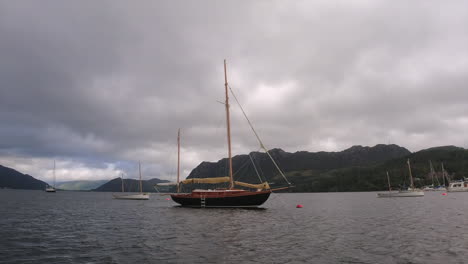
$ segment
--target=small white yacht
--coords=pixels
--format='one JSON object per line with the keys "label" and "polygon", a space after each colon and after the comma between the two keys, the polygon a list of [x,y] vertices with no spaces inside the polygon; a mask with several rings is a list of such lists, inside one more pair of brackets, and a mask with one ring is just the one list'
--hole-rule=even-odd
{"label": "small white yacht", "polygon": [[382,198],[399,197],[419,197],[424,196],[424,191],[423,191],[419,189],[413,189],[409,188],[406,190],[391,191],[384,193],[378,193],[378,197]]}
{"label": "small white yacht", "polygon": [[[443,185],[441,185],[437,176],[437,174],[436,174],[431,161],[429,161],[430,168],[430,172],[432,184],[423,187],[423,191],[447,191],[447,189],[445,187],[445,172],[443,168],[443,163],[442,166],[442,173]],[[436,181],[437,185],[435,185],[434,178]]]}
{"label": "small white yacht", "polygon": [[410,186],[409,188],[396,191],[392,191],[390,183],[390,179],[387,171],[387,176],[389,191],[384,193],[377,193],[377,196],[380,198],[402,197],[419,197],[424,196],[424,191],[421,190],[414,187],[414,184],[412,175],[411,170],[409,158],[407,162],[408,166],[410,179]]}
{"label": "small white yacht", "polygon": [[113,194],[113,198],[115,199],[126,200],[149,200],[149,194],[147,193],[143,193],[142,190],[141,170],[141,165],[139,162],[139,185],[140,193],[134,194],[125,194],[124,191],[124,185],[123,176],[121,177],[122,183],[122,194]]}
{"label": "small white yacht", "polygon": [[53,177],[53,187],[47,184],[46,187],[45,192],[49,192],[50,193],[54,192],[54,193],[56,192],[55,185],[56,178],[55,173],[55,169],[56,165],[55,164],[55,159],[54,161]]}

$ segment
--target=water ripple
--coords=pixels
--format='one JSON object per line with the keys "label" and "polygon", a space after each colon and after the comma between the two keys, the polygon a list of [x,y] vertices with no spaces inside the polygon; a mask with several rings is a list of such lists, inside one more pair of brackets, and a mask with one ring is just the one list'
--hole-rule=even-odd
{"label": "water ripple", "polygon": [[[175,207],[173,202],[154,194],[149,201],[135,201],[113,200],[110,193],[68,192],[58,192],[53,194],[37,191],[0,190],[0,198],[3,204],[0,208],[0,263],[239,263],[463,263],[468,253],[468,228],[466,224],[466,202],[468,193],[460,193],[443,196],[438,193],[428,193],[422,198],[378,199],[374,193],[273,194],[262,210],[222,209],[194,209]],[[296,209],[295,204],[304,204],[303,209]]]}

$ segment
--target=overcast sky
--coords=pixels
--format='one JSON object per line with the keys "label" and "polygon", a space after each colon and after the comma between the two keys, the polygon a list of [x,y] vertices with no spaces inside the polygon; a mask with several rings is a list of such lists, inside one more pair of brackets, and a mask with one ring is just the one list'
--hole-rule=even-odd
{"label": "overcast sky", "polygon": [[[53,159],[57,160],[57,181],[114,178],[122,171],[129,177],[136,177],[138,160],[142,161],[143,178],[174,179],[176,170],[177,128],[182,128],[182,164],[184,177],[202,161],[217,161],[227,155],[224,106],[216,101],[224,101],[223,59],[227,59],[229,82],[267,146],[288,151],[339,151],[354,145],[398,144],[414,151],[441,145],[468,147],[468,1],[234,1],[26,1],[0,0],[0,163],[46,181],[52,180]],[[233,155],[255,151],[259,148],[238,107],[232,101]]]}

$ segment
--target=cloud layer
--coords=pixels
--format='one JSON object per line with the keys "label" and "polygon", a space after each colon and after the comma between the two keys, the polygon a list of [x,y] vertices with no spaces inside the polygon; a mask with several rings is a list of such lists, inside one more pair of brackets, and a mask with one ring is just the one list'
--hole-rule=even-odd
{"label": "cloud layer", "polygon": [[[217,160],[226,156],[223,106],[217,102],[224,99],[223,59],[227,58],[229,82],[267,145],[288,150],[328,151],[339,150],[358,144],[396,143],[414,151],[437,145],[468,146],[465,134],[468,129],[468,32],[468,4],[462,0],[443,4],[438,1],[391,2],[387,1],[294,1],[240,1],[229,3],[214,1],[140,1],[136,4],[125,1],[81,1],[73,3],[58,1],[2,1],[0,7],[0,163],[50,181],[52,160],[57,159],[59,180],[112,178],[123,172],[134,178],[137,173],[137,161],[142,160],[144,177],[172,178],[175,172],[176,138],[177,129],[182,127],[182,162],[185,175],[202,160]],[[232,105],[234,155],[259,149],[238,108]]]}

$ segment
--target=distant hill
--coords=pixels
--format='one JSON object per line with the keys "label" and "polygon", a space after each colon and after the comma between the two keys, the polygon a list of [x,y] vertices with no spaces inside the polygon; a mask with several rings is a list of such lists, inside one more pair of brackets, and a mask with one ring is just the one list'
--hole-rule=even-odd
{"label": "distant hill", "polygon": [[[343,151],[339,152],[310,152],[302,151],[293,153],[289,153],[279,149],[274,149],[269,152],[280,167],[298,187],[295,191],[305,191],[312,190],[307,187],[302,189],[302,185],[306,185],[319,175],[334,170],[358,166],[363,167],[373,166],[386,161],[407,156],[411,154],[407,149],[396,145],[386,145],[380,144],[373,147],[354,146]],[[263,180],[268,180],[272,186],[285,186],[286,184],[276,169],[266,153],[253,152],[249,155],[240,155],[233,157],[233,168],[235,180],[258,184],[259,180],[251,161],[251,156]],[[194,169],[187,178],[219,177],[228,175],[227,166],[227,159],[223,159],[217,162],[203,162]],[[324,185],[314,189],[314,191],[327,191],[330,189]],[[183,188],[197,188],[204,187],[201,185],[191,187],[185,186]]]}
{"label": "distant hill", "polygon": [[95,181],[84,180],[80,181],[72,181],[62,182],[56,183],[56,188],[64,190],[73,190],[77,191],[82,190],[91,190],[96,188],[109,181],[107,180],[97,180]]}
{"label": "distant hill", "polygon": [[47,184],[46,183],[26,174],[23,174],[13,169],[0,165],[0,188],[23,189],[44,190]]}
{"label": "distant hill", "polygon": [[[348,191],[374,191],[387,189],[386,171],[389,171],[392,187],[408,184],[408,170],[406,162],[409,157],[411,164],[416,186],[431,184],[431,178],[429,174],[429,160],[431,160],[437,173],[436,178],[442,183],[441,165],[443,161],[445,169],[453,180],[468,177],[468,150],[459,147],[451,146],[434,147],[412,153],[405,148],[395,145],[377,145],[373,147],[354,146],[341,152],[308,152],[304,151],[289,153],[279,149],[272,149],[270,153],[295,187],[288,191],[297,192],[325,192]],[[252,183],[259,183],[255,169],[259,172],[262,181],[268,180],[272,187],[286,186],[285,182],[275,168],[266,153],[253,152],[248,155],[238,155],[233,158],[234,176],[235,180]],[[45,189],[46,183],[6,167],[0,166],[0,188],[33,189]],[[227,159],[223,159],[217,162],[203,162],[193,169],[187,178],[218,177],[227,175]],[[95,191],[121,192],[121,181],[119,177],[94,188]],[[156,179],[143,181],[143,191],[148,192],[155,192],[154,185],[158,183],[164,183],[169,181]],[[130,179],[124,179],[126,191],[137,192],[139,188],[138,180]],[[193,185],[182,185],[182,191],[188,191],[194,188],[203,188],[226,187],[225,185]],[[252,163],[250,157],[254,160],[255,168]]]}
{"label": "distant hill", "polygon": [[449,146],[431,148],[419,151],[406,156],[388,160],[377,164],[366,166],[354,166],[336,169],[323,172],[307,171],[296,171],[288,173],[292,181],[298,183],[295,191],[311,192],[324,191],[364,191],[387,190],[387,184],[386,171],[389,172],[391,184],[394,188],[403,185],[409,186],[409,171],[407,165],[407,159],[409,158],[416,187],[421,187],[432,183],[430,175],[429,161],[430,159],[436,172],[435,182],[443,183],[441,168],[443,163],[446,171],[452,180],[456,180],[468,176],[468,150],[462,148]]}
{"label": "distant hill", "polygon": [[[120,192],[122,188],[121,178],[115,178],[94,189],[93,191],[110,192]],[[165,183],[170,182],[166,180],[162,180],[155,178],[148,180],[142,180],[143,192],[156,192],[153,185],[160,183]],[[126,192],[139,192],[139,180],[131,179],[124,179],[124,188]]]}

